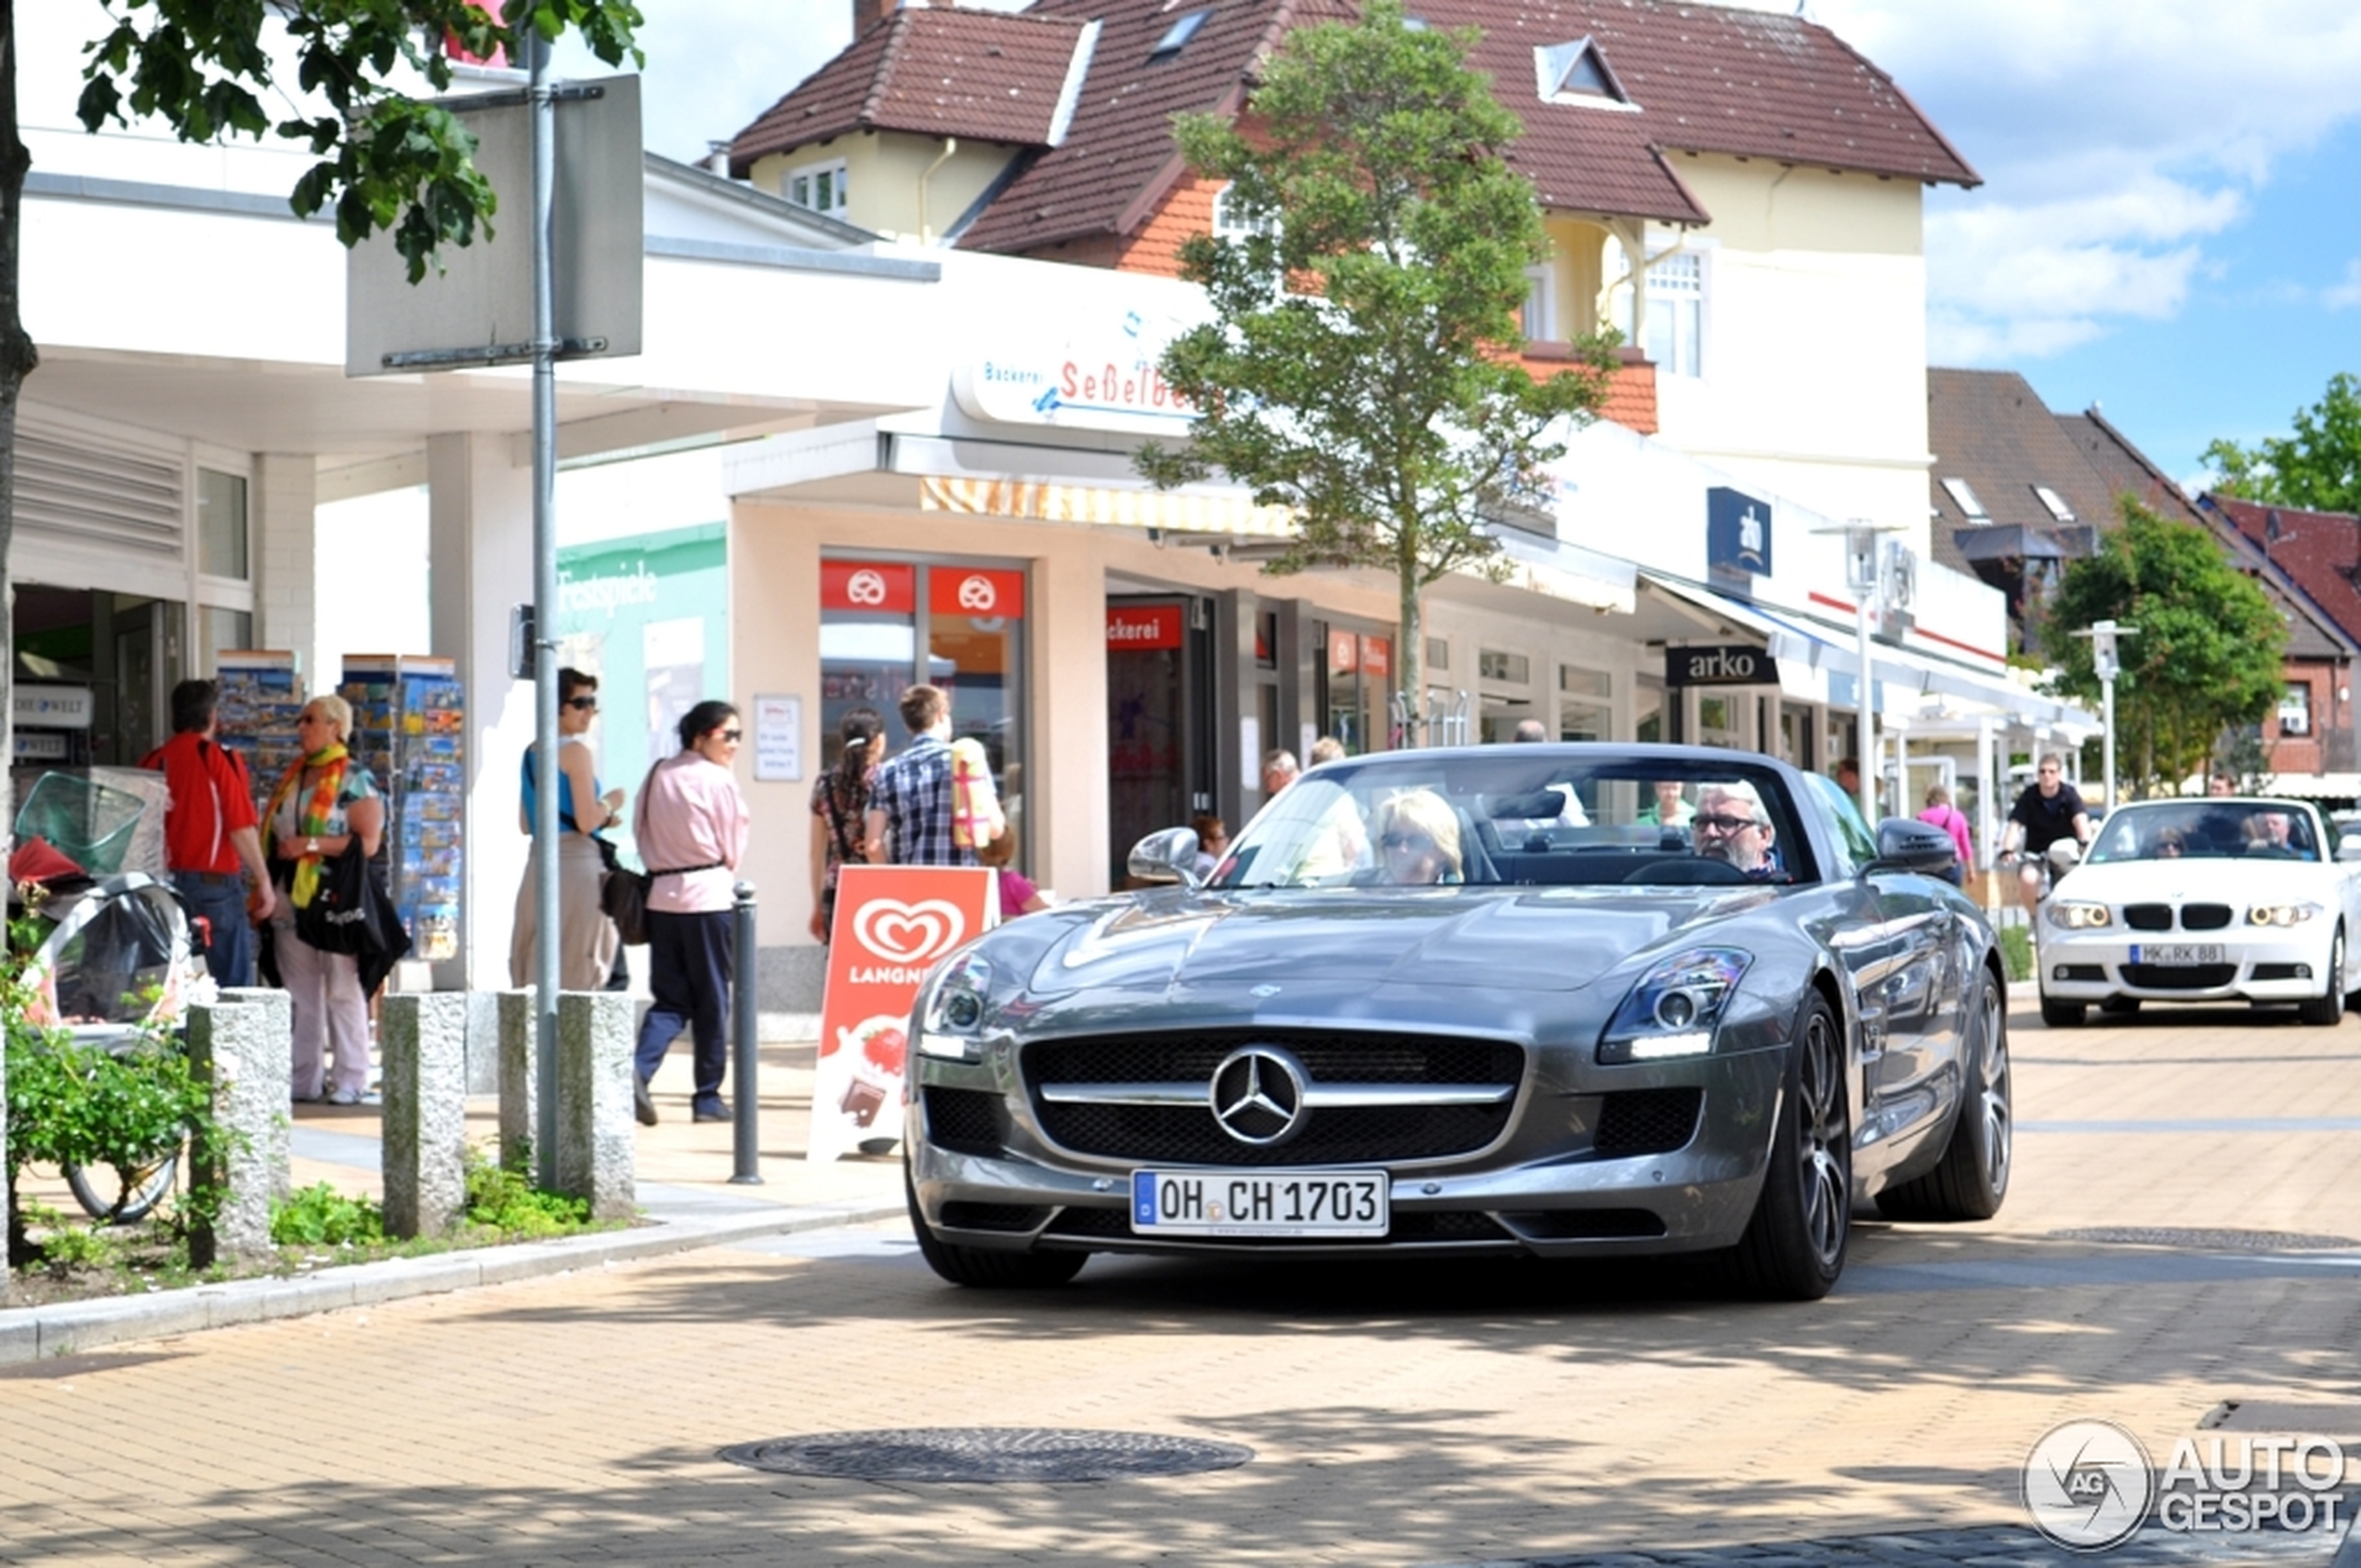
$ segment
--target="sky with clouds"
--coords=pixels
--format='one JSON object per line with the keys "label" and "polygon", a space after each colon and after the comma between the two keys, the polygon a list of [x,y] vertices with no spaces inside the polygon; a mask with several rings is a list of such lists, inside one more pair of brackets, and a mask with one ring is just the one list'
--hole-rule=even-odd
{"label": "sky with clouds", "polygon": [[[1804,0],[1804,11],[1889,72],[1985,178],[1979,189],[1931,191],[1926,216],[1931,358],[1939,364],[2017,368],[2057,410],[2094,405],[2171,474],[2194,478],[2208,440],[2281,434],[2339,369],[2361,372],[2361,7],[2344,0]],[[733,133],[851,40],[851,0],[652,0],[646,9],[648,145],[687,159]],[[1795,0],[1764,0],[1759,8],[1791,11]]]}

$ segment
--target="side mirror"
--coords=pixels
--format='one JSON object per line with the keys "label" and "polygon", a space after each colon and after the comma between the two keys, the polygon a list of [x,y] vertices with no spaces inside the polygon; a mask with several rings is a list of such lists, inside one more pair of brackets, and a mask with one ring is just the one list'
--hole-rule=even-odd
{"label": "side mirror", "polygon": [[1184,826],[1164,829],[1143,837],[1130,850],[1126,868],[1131,878],[1149,883],[1178,883],[1193,889],[1202,885],[1194,868],[1200,842],[1194,829]]}
{"label": "side mirror", "polygon": [[1888,818],[1880,824],[1877,837],[1877,856],[1865,870],[1879,872],[1906,872],[1937,876],[1946,876],[1958,862],[1957,846],[1946,829],[1910,818]]}

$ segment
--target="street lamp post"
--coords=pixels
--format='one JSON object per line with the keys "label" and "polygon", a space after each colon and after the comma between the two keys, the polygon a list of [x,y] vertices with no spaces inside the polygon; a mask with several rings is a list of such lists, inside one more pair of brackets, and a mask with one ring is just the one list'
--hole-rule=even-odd
{"label": "street lamp post", "polygon": [[[1858,803],[1864,821],[1874,832],[1877,824],[1876,790],[1880,769],[1875,711],[1872,652],[1872,599],[1882,600],[1882,587],[1878,558],[1879,535],[1900,532],[1898,525],[1875,523],[1855,518],[1841,528],[1814,529],[1814,534],[1841,534],[1846,542],[1848,586],[1854,592],[1858,672],[1857,723]],[[1882,602],[1876,607],[1874,619],[1883,620]]]}
{"label": "street lamp post", "polygon": [[2103,770],[2107,809],[2112,811],[2117,789],[2115,683],[2120,669],[2117,639],[2137,635],[2140,627],[2121,625],[2110,618],[2095,622],[2088,628],[2071,633],[2074,637],[2091,639],[2093,667],[2103,689]]}

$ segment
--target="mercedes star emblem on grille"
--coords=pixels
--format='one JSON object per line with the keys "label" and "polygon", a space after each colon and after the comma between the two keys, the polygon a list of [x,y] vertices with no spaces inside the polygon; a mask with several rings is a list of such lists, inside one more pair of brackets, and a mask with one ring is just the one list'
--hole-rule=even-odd
{"label": "mercedes star emblem on grille", "polygon": [[1290,1053],[1273,1046],[1253,1045],[1235,1050],[1216,1068],[1209,1085],[1209,1104],[1216,1120],[1231,1137],[1247,1145],[1267,1146],[1282,1142],[1299,1128],[1302,1120],[1306,1072]]}

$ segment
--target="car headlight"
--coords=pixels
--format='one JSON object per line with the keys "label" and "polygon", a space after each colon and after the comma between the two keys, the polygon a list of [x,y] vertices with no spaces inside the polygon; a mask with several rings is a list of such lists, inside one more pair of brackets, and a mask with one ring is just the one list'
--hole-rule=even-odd
{"label": "car headlight", "polygon": [[2249,925],[2270,927],[2290,927],[2309,920],[2322,912],[2321,906],[2309,903],[2284,904],[2258,904],[2249,909],[2247,918]]}
{"label": "car headlight", "polygon": [[923,1001],[917,1044],[920,1054],[958,1061],[972,1060],[984,1018],[993,972],[989,960],[972,953],[949,966],[933,982]]}
{"label": "car headlight", "polygon": [[2052,901],[2047,911],[2047,918],[2051,925],[2065,929],[2086,929],[2105,928],[2114,924],[2110,907],[2103,903],[2064,901]]}
{"label": "car headlight", "polygon": [[1751,963],[1751,955],[1739,950],[1714,948],[1683,952],[1655,966],[1630,989],[1602,1036],[1596,1058],[1602,1064],[1613,1064],[1694,1056],[1708,1052],[1731,995]]}

